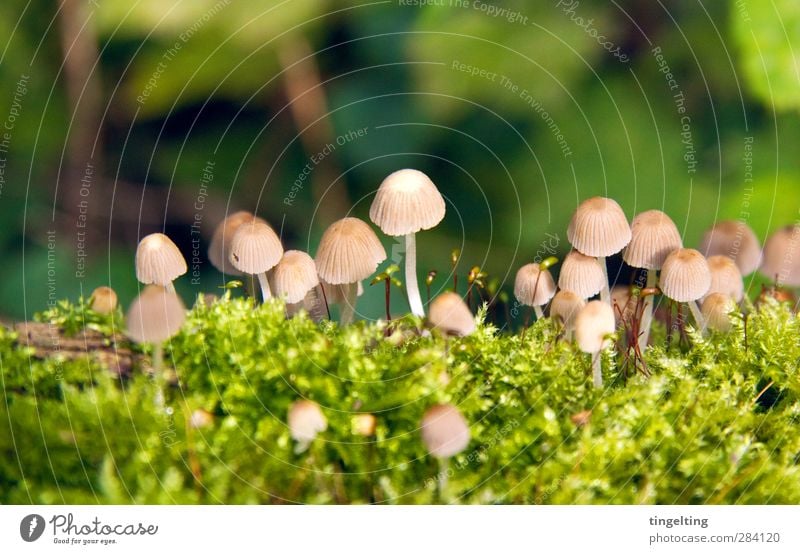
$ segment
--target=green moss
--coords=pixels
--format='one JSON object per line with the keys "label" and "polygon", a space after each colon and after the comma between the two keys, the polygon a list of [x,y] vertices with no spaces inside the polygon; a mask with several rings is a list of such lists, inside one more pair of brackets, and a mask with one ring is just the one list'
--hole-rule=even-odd
{"label": "green moss", "polygon": [[[456,402],[470,422],[473,438],[469,448],[450,462],[449,497],[467,503],[800,503],[800,322],[786,307],[770,301],[748,316],[746,349],[743,321],[735,321],[733,333],[702,338],[690,330],[692,347],[650,348],[646,357],[652,377],[621,376],[619,355],[606,355],[604,370],[608,386],[598,391],[591,386],[589,358],[558,340],[549,320],[536,323],[524,336],[504,334],[484,323],[472,337],[449,341],[413,331],[419,322],[410,318],[393,323],[396,332],[386,338],[386,323],[360,323],[344,329],[328,322],[318,325],[303,316],[286,321],[279,302],[255,307],[247,300],[225,298],[209,307],[199,303],[190,313],[182,333],[167,345],[165,357],[180,381],[167,389],[140,369],[124,380],[89,360],[36,359],[31,350],[17,346],[13,332],[0,330],[0,375],[5,398],[0,404],[0,502],[7,503],[187,503],[354,502],[427,503],[436,501],[437,464],[425,453],[417,430],[423,411],[434,402]],[[321,404],[330,425],[304,453],[296,454],[285,421],[290,402],[306,397]],[[75,333],[86,322],[105,333],[112,333],[119,316],[87,321],[84,304],[63,303],[41,317]],[[372,439],[353,434],[352,416],[359,411],[377,415],[377,435]],[[199,429],[187,427],[188,416],[199,408],[214,414],[213,424]],[[588,424],[578,425],[574,415],[591,410]]]}

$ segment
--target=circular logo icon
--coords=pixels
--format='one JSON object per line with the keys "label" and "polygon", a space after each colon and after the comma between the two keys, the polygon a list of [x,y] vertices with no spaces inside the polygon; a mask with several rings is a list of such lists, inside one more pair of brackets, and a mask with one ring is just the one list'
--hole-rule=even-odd
{"label": "circular logo icon", "polygon": [[41,515],[35,514],[30,514],[23,518],[20,524],[20,534],[22,539],[26,542],[33,542],[39,539],[42,535],[45,529],[45,520]]}

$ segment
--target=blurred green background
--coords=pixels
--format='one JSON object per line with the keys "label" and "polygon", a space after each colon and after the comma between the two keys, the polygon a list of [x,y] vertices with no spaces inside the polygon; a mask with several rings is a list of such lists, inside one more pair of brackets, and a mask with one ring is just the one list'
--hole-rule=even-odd
{"label": "blurred green background", "polygon": [[[4,262],[0,266],[0,313],[5,318],[25,318],[57,298],[88,294],[96,285],[111,284],[126,304],[137,292],[132,256],[139,237],[162,230],[177,242],[190,264],[190,274],[176,284],[188,303],[199,291],[215,291],[224,281],[204,257],[210,235],[227,211],[254,210],[280,230],[286,247],[313,251],[325,225],[350,213],[366,220],[372,195],[385,174],[410,166],[428,172],[448,200],[448,215],[440,227],[419,236],[420,272],[439,270],[435,288],[447,287],[451,249],[461,248],[460,274],[477,264],[508,287],[518,266],[550,252],[567,250],[565,228],[577,202],[598,193],[616,198],[630,217],[643,209],[662,208],[675,219],[687,245],[695,246],[703,230],[719,219],[746,219],[762,240],[774,228],[797,220],[800,195],[800,4],[795,0],[642,1],[513,1],[494,4],[478,0],[355,2],[312,0],[6,0],[0,6],[0,224]],[[358,307],[366,318],[382,314],[382,290],[370,286]],[[400,250],[383,236],[390,258]],[[396,293],[396,311],[406,306]]]}

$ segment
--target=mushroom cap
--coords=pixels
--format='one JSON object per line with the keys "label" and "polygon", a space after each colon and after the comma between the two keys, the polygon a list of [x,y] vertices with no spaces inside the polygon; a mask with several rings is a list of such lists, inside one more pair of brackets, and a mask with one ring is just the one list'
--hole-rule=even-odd
{"label": "mushroom cap", "polygon": [[445,202],[437,188],[427,175],[415,169],[403,169],[394,172],[385,178],[379,187],[370,209],[370,219],[386,234],[392,236],[406,235],[434,227],[440,223],[445,214]]}
{"label": "mushroom cap", "polygon": [[774,280],[778,286],[786,286],[795,287],[800,286],[800,224],[786,226],[774,232],[766,241],[764,245],[762,263],[759,270],[764,276]]}
{"label": "mushroom cap", "polygon": [[716,255],[708,258],[707,261],[711,277],[711,284],[709,289],[707,295],[714,293],[722,293],[727,295],[737,302],[741,301],[744,295],[744,284],[742,276],[739,269],[734,260],[724,255]]}
{"label": "mushroom cap", "polygon": [[436,297],[431,303],[429,309],[428,319],[431,325],[446,335],[463,336],[471,334],[476,328],[475,320],[473,315],[466,304],[460,296],[453,292],[447,291]]}
{"label": "mushroom cap", "polygon": [[631,239],[623,253],[623,260],[632,267],[653,270],[657,270],[661,268],[666,257],[673,251],[683,247],[682,240],[679,231],[669,216],[660,210],[648,210],[635,216],[631,224]]}
{"label": "mushroom cap", "polygon": [[91,309],[97,313],[105,315],[109,314],[115,310],[118,304],[118,298],[116,292],[111,288],[107,286],[102,286],[96,288],[91,294],[89,302]]}
{"label": "mushroom cap", "polygon": [[161,233],[154,233],[144,237],[138,245],[135,258],[137,280],[144,284],[154,284],[162,286],[168,285],[179,276],[185,274],[188,269],[185,259],[176,245],[170,238]]}
{"label": "mushroom cap", "polygon": [[[346,301],[346,294],[343,285],[333,285],[324,281],[324,279],[320,279],[320,284],[324,290],[326,300],[328,304],[340,304]],[[357,284],[357,297],[363,296],[364,291],[363,285],[360,280]]]}
{"label": "mushroom cap", "polygon": [[442,459],[450,458],[463,451],[468,445],[470,441],[470,431],[467,421],[458,409],[450,404],[439,404],[427,409],[422,418],[421,427],[422,439],[426,449],[432,456]]}
{"label": "mushroom cap", "polygon": [[367,413],[362,413],[360,414],[356,414],[353,418],[352,424],[353,432],[358,435],[367,437],[375,435],[377,420],[373,414]]}
{"label": "mushroom cap", "polygon": [[156,285],[147,285],[134,300],[129,309],[126,318],[127,335],[137,343],[143,343],[160,344],[178,333],[185,320],[186,311],[183,303],[175,293],[167,291],[164,287]]}
{"label": "mushroom cap", "polygon": [[242,224],[257,221],[266,224],[266,221],[247,211],[238,211],[228,216],[216,227],[209,246],[208,253],[208,257],[211,264],[219,271],[226,274],[236,276],[244,274],[234,268],[230,260],[230,251],[233,238],[237,230]]}
{"label": "mushroom cap", "polygon": [[290,250],[285,252],[279,263],[275,266],[272,278],[275,294],[289,304],[297,303],[303,300],[308,292],[319,284],[319,279],[314,261],[307,253],[296,250]]}
{"label": "mushroom cap", "polygon": [[541,306],[547,304],[556,292],[556,285],[550,272],[546,269],[541,269],[540,264],[536,263],[531,263],[523,266],[519,269],[516,275],[514,289],[515,297],[523,304],[529,306]]}
{"label": "mushroom cap", "polygon": [[283,255],[283,247],[278,236],[268,224],[254,219],[248,223],[241,224],[234,235],[230,245],[230,261],[237,270],[247,274],[263,274],[277,265]]}
{"label": "mushroom cap", "polygon": [[315,439],[318,433],[325,431],[327,428],[327,420],[318,404],[309,400],[299,400],[291,404],[288,411],[287,421],[291,437],[299,443],[309,443]]}
{"label": "mushroom cap", "polygon": [[588,256],[597,257],[603,257],[612,255],[622,250],[631,241],[631,228],[623,211],[617,202],[612,199],[601,197],[592,197],[579,205],[568,226],[567,235],[570,244],[578,251]]}
{"label": "mushroom cap", "polygon": [[742,275],[748,275],[757,270],[761,262],[761,247],[758,239],[752,229],[745,223],[741,221],[730,220],[719,222],[706,231],[700,243],[699,251],[708,257],[716,255],[724,255],[734,259]]}
{"label": "mushroom cap", "polygon": [[362,280],[374,273],[378,265],[386,259],[386,253],[377,236],[367,224],[359,219],[351,217],[347,217],[333,223],[324,233],[321,239],[315,260],[319,276],[325,281],[333,285],[354,283]]}
{"label": "mushroom cap", "polygon": [[736,304],[732,298],[726,294],[717,292],[708,295],[703,301],[701,311],[706,322],[708,328],[716,331],[723,332],[729,331],[731,327],[730,314],[736,311]]}
{"label": "mushroom cap", "polygon": [[567,331],[573,330],[577,315],[586,304],[585,299],[573,292],[566,290],[560,290],[553,298],[550,307],[550,318],[562,320],[564,327]]}
{"label": "mushroom cap", "polygon": [[561,266],[558,283],[559,288],[570,291],[585,299],[596,295],[607,283],[606,277],[602,267],[596,258],[584,255],[573,249],[565,258]]}
{"label": "mushroom cap", "polygon": [[674,251],[666,259],[661,270],[659,287],[664,295],[677,302],[688,302],[695,301],[703,297],[708,291],[711,285],[711,275],[707,261],[699,251],[693,249],[683,248]]}
{"label": "mushroom cap", "polygon": [[594,354],[604,349],[609,342],[607,336],[615,332],[616,324],[613,310],[607,303],[597,300],[587,303],[578,313],[575,320],[575,331],[577,343],[581,351]]}
{"label": "mushroom cap", "polygon": [[638,301],[633,296],[630,286],[620,285],[613,286],[610,292],[612,308],[617,321],[628,321],[633,315]]}

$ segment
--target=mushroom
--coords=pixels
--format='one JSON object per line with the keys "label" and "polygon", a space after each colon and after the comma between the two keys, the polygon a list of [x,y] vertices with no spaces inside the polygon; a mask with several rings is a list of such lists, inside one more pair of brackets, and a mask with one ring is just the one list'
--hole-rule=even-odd
{"label": "mushroom", "polygon": [[287,421],[291,437],[297,442],[295,452],[299,454],[307,450],[310,445],[319,433],[327,430],[327,421],[318,404],[309,400],[299,400],[291,404],[288,411]]}
{"label": "mushroom", "polygon": [[618,203],[611,199],[602,197],[592,197],[579,205],[568,226],[567,235],[570,244],[581,253],[588,256],[597,257],[604,272],[604,285],[600,292],[602,301],[610,304],[610,295],[607,271],[606,257],[621,251],[631,241],[631,229],[624,213]]}
{"label": "mushroom", "polygon": [[153,284],[165,287],[170,293],[175,291],[173,281],[178,277],[186,273],[188,269],[186,262],[179,249],[171,239],[162,233],[153,233],[143,238],[138,245],[135,258],[137,280],[146,285]]}
{"label": "mushroom", "polygon": [[127,335],[137,343],[150,343],[153,347],[153,370],[157,375],[163,367],[163,343],[178,333],[185,320],[186,310],[181,300],[175,293],[157,285],[147,285],[133,302],[127,314],[126,323]]}
{"label": "mushroom", "polygon": [[577,315],[586,304],[586,300],[577,294],[567,290],[560,290],[553,298],[550,307],[550,318],[562,321],[568,340],[571,340]]}
{"label": "mushroom", "polygon": [[636,300],[632,294],[631,287],[623,285],[615,285],[611,290],[611,304],[618,324],[631,321],[636,308]]}
{"label": "mushroom", "polygon": [[358,218],[347,217],[333,223],[324,233],[321,239],[315,261],[317,272],[321,279],[332,285],[342,285],[345,298],[341,309],[340,322],[343,326],[353,321],[358,283],[374,273],[379,264],[386,259],[386,253],[378,238],[369,226]]}
{"label": "mushroom", "polygon": [[764,245],[762,264],[759,270],[763,275],[774,281],[778,287],[784,286],[795,287],[800,286],[800,224],[786,226],[774,232],[766,241]]}
{"label": "mushroom", "polygon": [[283,254],[283,248],[279,238],[269,225],[253,219],[251,222],[240,225],[233,238],[230,245],[230,260],[234,268],[246,274],[257,275],[261,288],[263,302],[272,297],[267,276],[267,272],[278,264]]}
{"label": "mushroom", "polygon": [[476,328],[475,318],[464,301],[459,295],[451,291],[447,291],[436,297],[431,304],[428,317],[429,322],[433,328],[437,329],[446,336],[466,336],[474,332]]}
{"label": "mushroom", "polygon": [[354,415],[352,422],[352,427],[354,434],[366,437],[374,436],[376,428],[377,420],[373,414],[367,413],[362,413]]}
{"label": "mushroom", "polygon": [[744,298],[744,284],[742,276],[738,267],[734,260],[724,255],[716,255],[707,258],[707,262],[711,276],[711,284],[706,296],[715,293],[722,293],[727,295],[738,303]]}
{"label": "mushroom", "polygon": [[584,255],[573,249],[565,258],[560,269],[558,284],[559,289],[572,292],[583,299],[591,298],[600,292],[607,282],[605,272],[596,258]]}
{"label": "mushroom", "polygon": [[421,318],[425,315],[418,284],[416,269],[416,244],[415,233],[432,228],[439,224],[445,216],[445,202],[437,188],[428,176],[418,170],[403,169],[394,172],[385,178],[379,187],[370,209],[370,219],[388,236],[405,236],[405,278],[409,304],[413,314]]}
{"label": "mushroom", "polygon": [[314,261],[307,253],[296,250],[289,250],[284,253],[280,261],[274,268],[272,279],[275,290],[275,294],[286,302],[287,315],[291,317],[301,308],[305,308],[314,320],[319,321],[324,316],[325,308],[322,295],[317,291],[320,283]]}
{"label": "mushroom", "polygon": [[716,292],[707,295],[703,301],[701,309],[706,322],[707,327],[712,330],[720,332],[728,332],[731,327],[730,314],[736,311],[736,304],[732,298],[728,295],[723,293]]}
{"label": "mushroom", "polygon": [[118,298],[116,292],[111,288],[107,286],[102,286],[95,289],[91,295],[88,303],[91,309],[95,312],[102,315],[107,315],[113,312],[116,308],[118,304]]}
{"label": "mushroom", "polygon": [[552,276],[548,269],[542,268],[540,264],[536,263],[530,263],[521,267],[516,274],[514,289],[514,294],[518,301],[524,305],[531,306],[534,310],[538,320],[544,317],[542,306],[546,305],[556,293],[556,286]]}
{"label": "mushroom", "polygon": [[[662,266],[668,255],[675,250],[682,248],[683,244],[679,231],[669,216],[660,210],[649,210],[636,215],[631,224],[631,239],[623,253],[623,260],[632,267],[646,270],[646,288],[651,289],[657,285],[657,272]],[[644,351],[649,339],[650,330],[652,323],[654,294],[646,294],[644,298],[644,305],[638,340],[640,350]]]}
{"label": "mushroom", "polygon": [[439,462],[439,470],[438,487],[441,500],[447,501],[448,464],[450,458],[463,451],[468,445],[471,439],[469,426],[466,420],[459,410],[451,404],[438,404],[427,409],[423,416],[421,423],[422,440],[426,449]]}
{"label": "mushroom", "polygon": [[700,243],[698,250],[706,256],[724,255],[734,260],[742,275],[746,276],[754,272],[759,267],[761,260],[761,247],[758,239],[752,229],[745,223],[741,221],[730,220],[719,222],[706,231]]}
{"label": "mushroom", "polygon": [[681,303],[687,303],[698,327],[702,331],[705,326],[704,320],[701,312],[697,305],[696,301],[702,298],[708,291],[711,285],[711,275],[708,264],[705,258],[698,250],[683,248],[674,251],[665,259],[660,276],[660,288],[663,294],[674,301]]}
{"label": "mushroom", "polygon": [[575,320],[575,330],[577,343],[581,351],[592,355],[592,363],[593,383],[596,388],[602,387],[602,376],[601,353],[610,343],[609,336],[615,332],[616,326],[613,310],[608,303],[596,300],[587,303],[578,314]]}
{"label": "mushroom", "polygon": [[255,221],[266,224],[267,222],[251,213],[246,211],[238,211],[228,216],[216,227],[209,246],[208,253],[208,257],[211,264],[219,271],[226,274],[236,276],[243,274],[232,266],[230,259],[230,255],[231,245],[234,235],[241,225]]}

